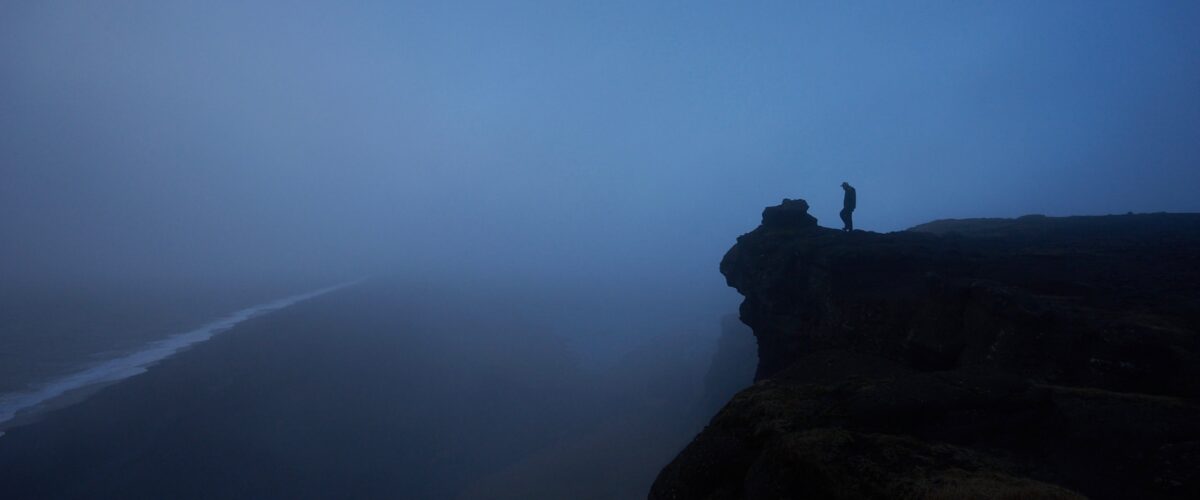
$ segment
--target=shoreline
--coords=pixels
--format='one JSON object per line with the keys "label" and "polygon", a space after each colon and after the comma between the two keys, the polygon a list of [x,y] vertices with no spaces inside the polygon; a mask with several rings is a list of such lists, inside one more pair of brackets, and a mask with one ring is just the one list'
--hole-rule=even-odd
{"label": "shoreline", "polygon": [[69,374],[55,378],[31,390],[0,395],[0,439],[8,430],[35,422],[47,413],[82,402],[104,388],[145,372],[151,367],[250,319],[281,310],[306,300],[361,283],[363,278],[246,307],[187,331],[170,335],[162,339],[150,342],[131,352],[87,366]]}
{"label": "shoreline", "polygon": [[75,405],[86,400],[103,389],[119,383],[128,378],[96,383],[70,390],[38,404],[20,410],[7,420],[0,423],[0,439],[8,431],[37,422],[48,413]]}

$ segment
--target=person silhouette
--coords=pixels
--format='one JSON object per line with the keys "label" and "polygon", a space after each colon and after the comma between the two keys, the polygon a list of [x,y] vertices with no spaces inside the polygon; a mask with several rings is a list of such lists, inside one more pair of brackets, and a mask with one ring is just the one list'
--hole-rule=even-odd
{"label": "person silhouette", "polygon": [[843,231],[853,231],[853,227],[852,214],[856,207],[856,189],[846,182],[840,184],[844,191],[843,209],[839,214],[844,223]]}

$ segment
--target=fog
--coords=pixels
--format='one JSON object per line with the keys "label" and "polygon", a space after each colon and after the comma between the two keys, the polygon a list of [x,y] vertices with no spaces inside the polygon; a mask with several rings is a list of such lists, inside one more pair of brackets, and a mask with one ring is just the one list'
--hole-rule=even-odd
{"label": "fog", "polygon": [[429,272],[611,286],[651,282],[721,285],[714,266],[735,236],[753,227],[761,207],[788,196],[808,199],[824,225],[834,225],[844,179],[860,189],[859,227],[895,231],[933,218],[1196,210],[1200,121],[1198,8],[1190,3],[1125,3],[846,5],[609,2],[571,6],[556,2],[356,2],[349,4],[278,2],[215,6],[208,2],[13,2],[0,7],[0,137],[2,260],[6,275],[163,279],[236,279],[317,273]]}
{"label": "fog", "polygon": [[[88,318],[53,323],[79,340],[98,315],[139,342],[258,302],[365,277],[448,288],[463,304],[499,298],[544,312],[543,328],[566,340],[580,365],[615,363],[649,343],[690,333],[702,359],[713,354],[721,318],[736,310],[739,297],[726,287],[716,265],[737,236],[756,227],[763,207],[787,198],[805,198],[822,225],[839,227],[843,180],[858,188],[857,228],[893,232],[935,219],[1200,210],[1200,4],[1188,2],[837,2],[337,2],[9,1],[0,4],[0,287],[6,307],[1,315],[11,357],[74,343],[42,341],[37,332],[65,308]],[[90,333],[81,351],[115,348]],[[192,308],[168,314],[167,302]]]}

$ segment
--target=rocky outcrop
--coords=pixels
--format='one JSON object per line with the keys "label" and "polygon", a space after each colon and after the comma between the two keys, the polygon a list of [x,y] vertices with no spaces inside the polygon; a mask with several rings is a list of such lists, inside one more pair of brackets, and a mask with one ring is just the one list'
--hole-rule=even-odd
{"label": "rocky outcrop", "polygon": [[1135,497],[1200,498],[1200,244],[1200,215],[1176,214],[940,221],[896,233],[843,232],[819,227],[800,199],[765,209],[762,226],[741,237],[720,264],[727,281],[745,297],[740,314],[757,339],[760,358],[755,385],[738,394],[659,476],[650,494],[651,499],[832,498],[1120,498]]}

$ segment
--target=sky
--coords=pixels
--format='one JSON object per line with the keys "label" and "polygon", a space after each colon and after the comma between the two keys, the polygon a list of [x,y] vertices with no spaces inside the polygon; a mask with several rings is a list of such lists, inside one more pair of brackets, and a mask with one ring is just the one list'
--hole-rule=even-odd
{"label": "sky", "polygon": [[843,180],[858,188],[857,227],[892,232],[934,219],[1200,210],[1200,2],[726,2],[348,1],[344,2],[6,1],[0,5],[0,273],[23,282],[69,283],[90,279],[189,282],[391,272],[606,289],[724,287],[716,265],[736,237],[757,225],[762,208],[786,198],[806,198],[822,225],[837,227]]}

